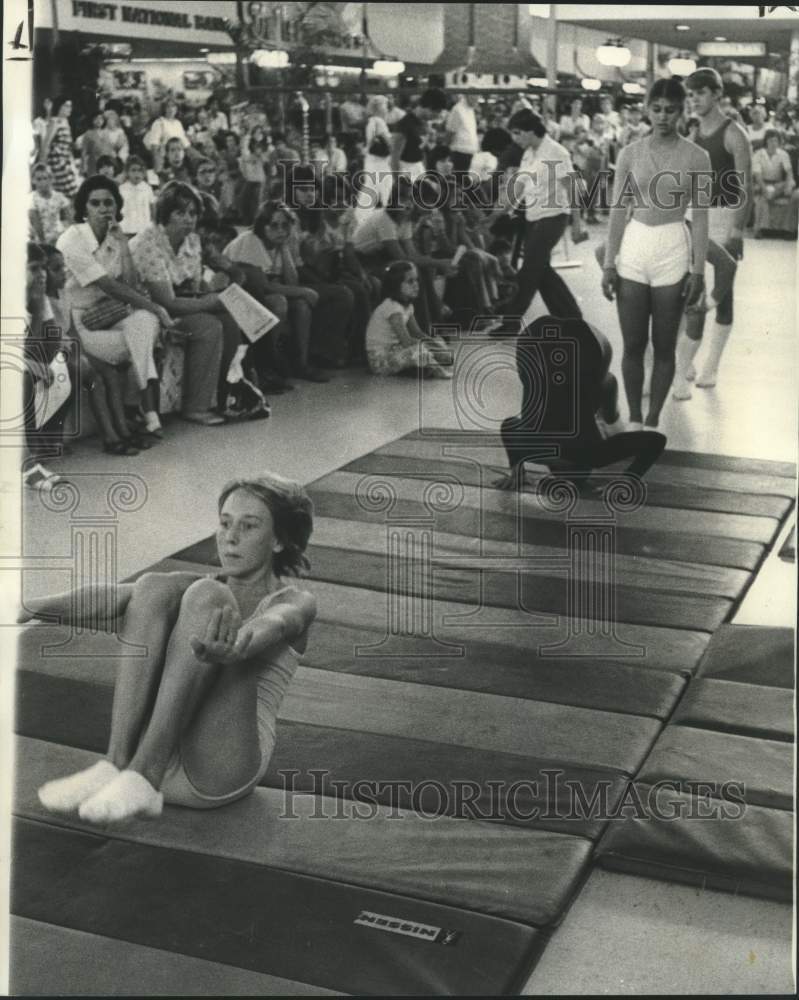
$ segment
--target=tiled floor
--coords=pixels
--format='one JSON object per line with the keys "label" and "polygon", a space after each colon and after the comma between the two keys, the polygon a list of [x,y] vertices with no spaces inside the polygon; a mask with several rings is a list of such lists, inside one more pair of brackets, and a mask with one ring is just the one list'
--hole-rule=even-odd
{"label": "tiled floor", "polygon": [[[133,459],[113,459],[98,452],[95,441],[79,441],[74,454],[57,465],[79,486],[80,508],[72,513],[115,525],[118,579],[175,551],[213,530],[217,491],[227,479],[269,468],[307,482],[419,426],[461,426],[464,399],[471,400],[467,419],[487,429],[518,408],[519,393],[511,345],[494,342],[482,348],[480,368],[451,383],[432,381],[419,386],[411,379],[374,379],[360,372],[337,374],[330,386],[299,383],[297,392],[273,399],[273,417],[266,422],[210,430],[170,421],[165,442]],[[791,912],[786,906],[596,871],[559,928],[526,988],[525,993],[774,993],[791,991]],[[672,448],[792,461],[796,460],[796,244],[779,241],[747,242],[736,288],[736,321],[717,390],[694,390],[694,400],[668,404],[661,425]],[[71,531],[69,515],[46,510],[37,497],[24,497],[24,549],[26,560],[25,593],[31,595],[69,587]],[[765,624],[794,624],[795,568],[773,553],[740,611],[740,620]],[[617,373],[621,350],[615,308],[601,297],[593,249],[603,232],[599,228],[590,241],[569,252],[582,266],[563,272],[589,320],[606,332],[614,346]],[[130,475],[143,502],[139,510],[114,514],[105,500],[111,484]]]}

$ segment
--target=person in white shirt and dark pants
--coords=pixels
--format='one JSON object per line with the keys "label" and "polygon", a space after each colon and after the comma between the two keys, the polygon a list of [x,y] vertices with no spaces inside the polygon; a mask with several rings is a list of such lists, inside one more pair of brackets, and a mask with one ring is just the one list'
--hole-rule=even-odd
{"label": "person in white shirt and dark pants", "polygon": [[453,172],[456,177],[466,173],[470,170],[473,156],[479,151],[479,147],[476,117],[474,108],[478,99],[475,95],[461,94],[447,116],[446,125],[447,140],[453,165]]}
{"label": "person in white shirt and dark pants", "polygon": [[518,276],[518,293],[504,310],[505,317],[501,327],[493,331],[497,335],[511,333],[518,334],[523,316],[539,290],[550,314],[558,318],[582,318],[582,313],[567,285],[551,265],[550,256],[570,221],[573,167],[568,151],[548,135],[543,120],[532,111],[524,109],[511,116],[508,125],[514,143],[525,149],[519,169],[512,182],[514,195],[525,208],[524,257]]}

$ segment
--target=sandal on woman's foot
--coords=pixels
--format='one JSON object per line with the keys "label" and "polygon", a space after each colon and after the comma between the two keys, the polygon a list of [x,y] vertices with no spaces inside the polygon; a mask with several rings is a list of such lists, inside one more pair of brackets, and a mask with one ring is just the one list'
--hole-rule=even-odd
{"label": "sandal on woman's foot", "polygon": [[37,492],[48,493],[52,491],[53,487],[62,481],[61,477],[47,469],[39,463],[37,463],[25,471],[22,476],[24,486]]}
{"label": "sandal on woman's foot", "polygon": [[103,443],[103,451],[108,454],[119,456],[131,456],[138,455],[139,451],[128,439],[122,440],[106,442]]}

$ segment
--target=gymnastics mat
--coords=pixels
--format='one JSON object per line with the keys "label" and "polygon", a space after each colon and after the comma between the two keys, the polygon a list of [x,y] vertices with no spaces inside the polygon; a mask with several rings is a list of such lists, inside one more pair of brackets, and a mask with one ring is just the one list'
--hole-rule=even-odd
{"label": "gymnastics mat", "polygon": [[[399,580],[398,592],[417,597],[429,586],[437,599],[475,605],[516,609],[556,614],[566,614],[571,598],[562,551],[561,556],[562,570],[556,575],[546,569],[546,557],[537,551],[533,556],[497,557],[499,565],[492,565],[492,553],[456,560],[434,554],[430,581],[413,572],[417,558],[397,556],[392,564]],[[618,571],[614,593],[618,616],[623,622],[713,632],[726,618],[734,607],[731,600],[701,594],[681,592],[673,575],[667,582],[650,573],[635,584],[628,584],[623,573]],[[375,590],[385,587],[386,573],[386,540],[369,553],[350,546],[333,547],[311,544],[306,552],[312,565],[308,578]],[[201,558],[203,563],[215,558],[212,551],[194,549],[176,554],[177,559]],[[518,564],[503,572],[502,559]],[[544,567],[536,572],[535,565],[540,558]]]}
{"label": "gymnastics mat", "polygon": [[[568,635],[565,617],[516,607],[508,608],[492,606],[482,611],[461,603],[430,597],[424,606],[430,619],[432,634],[414,637],[413,633],[403,634],[400,647],[391,646],[391,658],[402,659],[405,653],[421,647],[430,666],[441,656],[461,657],[464,650],[477,639],[494,647],[522,652],[530,668],[544,661],[561,663],[585,659],[583,649],[570,653],[561,648],[561,640]],[[693,672],[708,644],[710,635],[696,631],[634,624],[618,621],[616,633],[617,642],[588,649],[591,662],[634,665],[635,669],[667,671],[688,674]],[[341,585],[311,578],[309,584],[317,600],[317,622],[367,629],[372,632],[371,646],[386,640],[390,606],[384,580],[380,590]],[[131,576],[132,581],[148,571],[191,573],[196,576],[217,573],[219,566],[170,557]],[[590,619],[574,616],[568,619],[574,630],[582,635],[592,632]],[[360,656],[365,652],[358,646],[352,656]],[[385,657],[387,650],[376,653]]]}
{"label": "gymnastics mat", "polygon": [[20,917],[11,917],[9,951],[12,959],[10,987],[10,995],[109,996],[180,996],[210,995],[219,997],[236,996],[326,996],[341,995],[336,992],[279,977],[252,972],[200,958],[194,958],[163,950]]}
{"label": "gymnastics mat", "polygon": [[[627,814],[611,822],[597,850],[597,858],[602,866],[611,870],[694,885],[703,889],[713,889],[791,902],[793,894],[793,816],[789,811],[748,804],[714,802],[685,790],[676,790],[668,785],[656,791],[642,783],[636,783]],[[651,797],[654,807],[647,807]]]}
{"label": "gymnastics mat", "polygon": [[[444,817],[430,818],[405,810],[274,788],[258,788],[253,795],[227,808],[205,812],[202,825],[190,809],[168,808],[159,822],[137,821],[107,835],[165,848],[187,850],[452,906],[541,927],[556,925],[581,881],[590,860],[591,845],[585,838],[544,831],[529,831]],[[57,817],[46,812],[37,800],[36,788],[57,773],[70,773],[95,763],[97,755],[21,738],[16,745],[19,761],[15,813],[23,818],[91,832],[97,830],[75,817]]]}
{"label": "gymnastics mat", "polygon": [[722,680],[787,689],[793,689],[795,685],[795,669],[794,658],[795,636],[793,629],[783,628],[727,624],[723,626],[714,634],[698,667],[697,676]]}
{"label": "gymnastics mat", "polygon": [[291,981],[353,994],[495,995],[517,991],[544,942],[543,934],[532,927],[470,911],[221,857],[113,838],[24,819],[16,819],[13,840],[12,912],[19,917],[228,965]]}
{"label": "gymnastics mat", "polygon": [[712,784],[715,795],[724,794],[723,787],[730,782],[748,804],[789,810],[793,808],[793,749],[790,743],[674,724],[670,724],[663,731],[638,775],[640,781],[650,784],[666,781],[705,782]]}
{"label": "gymnastics mat", "polygon": [[794,717],[792,701],[781,688],[723,680],[694,678],[675,712],[672,721],[681,725],[733,733],[765,739],[794,742]]}

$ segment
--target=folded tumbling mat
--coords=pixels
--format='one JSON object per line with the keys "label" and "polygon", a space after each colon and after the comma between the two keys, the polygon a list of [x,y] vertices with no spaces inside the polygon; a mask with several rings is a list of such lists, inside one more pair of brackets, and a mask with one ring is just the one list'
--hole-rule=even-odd
{"label": "folded tumbling mat", "polygon": [[215,962],[346,993],[363,994],[494,995],[518,990],[545,938],[533,927],[470,911],[222,857],[128,841],[19,818],[14,825],[12,907],[16,916]]}
{"label": "folded tumbling mat", "polygon": [[794,647],[795,639],[793,629],[739,625],[724,625],[714,634],[697,671],[697,676],[793,690],[795,683]]}
{"label": "folded tumbling mat", "polygon": [[[168,807],[161,822],[102,832],[42,812],[34,793],[40,782],[85,765],[106,748],[115,673],[112,637],[98,639],[50,624],[22,631],[17,682],[18,780],[14,878],[14,984],[20,992],[81,992],[87,963],[123,993],[137,961],[145,964],[140,984],[171,993],[183,969],[188,992],[247,993],[504,994],[517,991],[583,882],[594,857],[614,869],[786,899],[791,871],[792,640],[769,629],[750,635],[725,625],[792,507],[795,471],[790,465],[667,452],[648,477],[646,506],[615,518],[616,634],[596,640],[596,603],[568,616],[566,573],[576,572],[569,553],[567,515],[547,509],[534,491],[517,498],[489,486],[506,461],[495,435],[410,434],[312,483],[316,527],[308,582],[320,608],[308,648],[279,713],[276,749],[260,789],[231,807],[203,815]],[[151,569],[213,574],[217,558],[208,538]],[[56,942],[66,970],[58,983],[35,963]],[[587,499],[574,514],[593,525],[606,513],[602,502]],[[420,553],[429,554],[431,579],[419,576]],[[717,782],[710,796],[690,781]],[[403,537],[389,564],[389,539]]]}
{"label": "folded tumbling mat", "polygon": [[708,730],[717,730],[766,739],[792,742],[794,738],[794,721],[793,700],[784,689],[771,686],[740,683],[726,680],[694,678],[676,710],[672,722]]}
{"label": "folded tumbling mat", "polygon": [[9,953],[12,957],[10,991],[12,995],[111,996],[293,996],[335,996],[341,993],[308,984],[175,953],[29,919],[11,916]]}
{"label": "folded tumbling mat", "polygon": [[[516,699],[300,668],[279,720],[277,748],[263,783],[285,788],[288,773],[295,789],[371,799],[434,813],[495,819],[505,823],[598,837],[603,825],[588,809],[571,809],[575,796],[590,804],[598,795],[612,803],[620,795],[623,774],[633,774],[659,729],[657,720],[525,699]],[[115,668],[112,660],[35,660],[42,641],[23,637],[22,649],[27,653],[18,675],[17,731],[24,736],[100,752],[107,746]],[[60,631],[46,626],[37,628],[54,639]]]}
{"label": "folded tumbling mat", "polygon": [[[114,838],[230,859],[452,906],[543,928],[557,923],[579,885],[590,859],[591,845],[585,838],[541,831],[519,830],[497,825],[442,817],[424,817],[405,810],[269,788],[264,788],[227,808],[203,813],[203,824],[190,809],[168,808],[159,822],[138,821],[108,834]],[[95,762],[97,755],[21,738],[17,746],[18,767],[15,812],[23,818],[95,833],[96,829],[74,817],[55,817],[40,807],[35,789],[59,773],[71,773]]]}
{"label": "folded tumbling mat", "polygon": [[[757,805],[716,802],[665,787],[656,793],[643,783],[636,783],[627,816],[611,822],[597,850],[597,857],[604,868],[704,887],[791,902],[794,888],[793,863],[793,815],[786,810],[765,808]],[[660,805],[655,809],[647,809],[650,794]]]}

